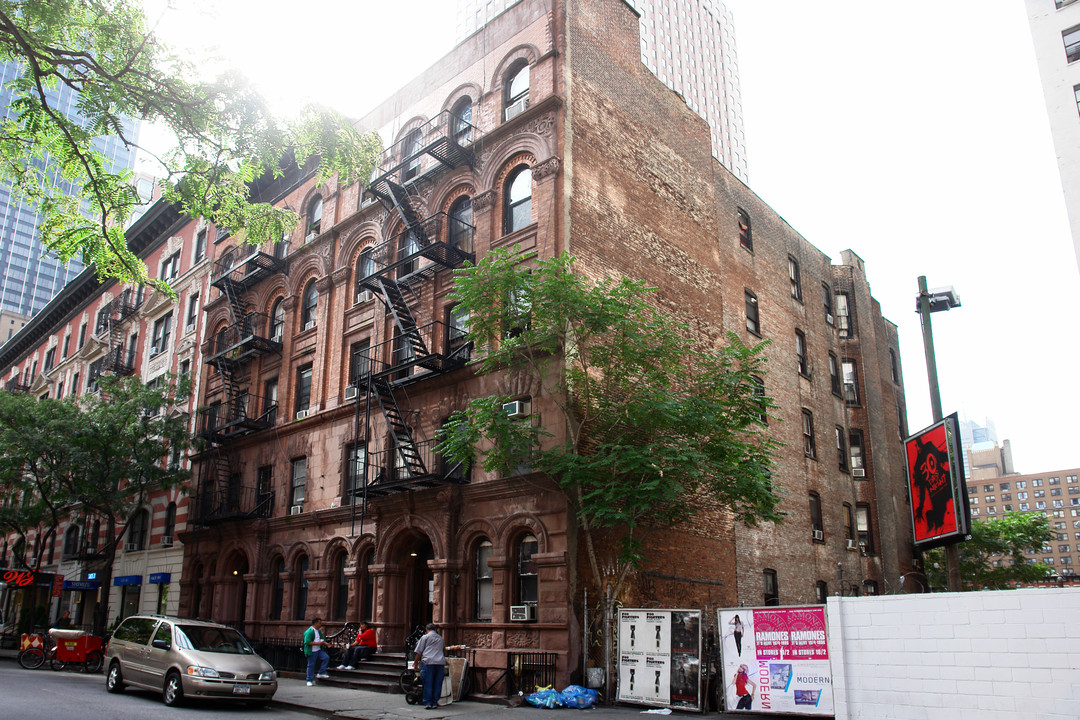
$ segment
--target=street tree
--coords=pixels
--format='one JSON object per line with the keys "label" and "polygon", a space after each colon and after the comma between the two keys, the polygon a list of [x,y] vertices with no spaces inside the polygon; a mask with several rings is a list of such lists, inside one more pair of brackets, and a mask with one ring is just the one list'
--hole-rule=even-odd
{"label": "street tree", "polygon": [[[1041,552],[1043,547],[1055,538],[1047,516],[1040,512],[1010,512],[997,517],[977,520],[971,524],[971,539],[959,545],[961,577],[966,590],[1007,589],[1018,584],[1044,580],[1052,574],[1052,569],[1044,563],[1030,563],[1027,554]],[[924,553],[924,563],[931,586],[947,586],[946,564],[942,547]]]}
{"label": "street tree", "polygon": [[[322,181],[336,175],[344,182],[368,177],[382,147],[377,134],[362,135],[342,115],[314,104],[289,121],[274,115],[263,98],[238,73],[227,73],[211,81],[201,81],[196,67],[169,49],[149,28],[139,0],[0,0],[0,60],[17,62],[21,71],[5,85],[11,96],[9,117],[0,126],[0,180],[7,180],[40,214],[43,245],[65,262],[78,256],[102,277],[147,284],[171,294],[168,284],[149,277],[144,262],[127,248],[123,228],[140,200],[129,170],[111,171],[107,160],[95,146],[95,138],[113,136],[130,149],[141,147],[132,131],[132,119],[159,123],[176,134],[176,149],[158,157],[166,197],[192,218],[201,216],[253,244],[279,240],[296,225],[296,212],[252,199],[252,186],[261,179],[276,178],[293,165],[314,170]],[[76,91],[80,118],[66,116],[49,91],[62,87]],[[91,207],[88,216],[79,211],[83,202]]]}
{"label": "street tree", "polygon": [[[126,538],[133,518],[154,490],[177,488],[190,476],[179,461],[190,442],[189,417],[177,409],[185,404],[191,391],[188,380],[169,377],[147,385],[136,378],[107,375],[98,379],[100,391],[62,400],[35,398],[27,394],[0,393],[0,452],[3,488],[4,528],[21,536],[55,534],[64,520],[82,525],[86,537],[91,526],[101,527],[101,538],[94,538],[86,555],[105,588],[110,587],[117,548]],[[102,632],[107,623],[109,607],[106,592],[94,618],[95,631]]]}
{"label": "street tree", "polygon": [[473,462],[490,472],[526,467],[545,473],[557,482],[575,508],[593,578],[600,589],[610,584],[617,598],[629,573],[644,563],[647,533],[691,521],[704,504],[719,504],[746,525],[782,520],[770,473],[777,444],[765,433],[764,418],[774,404],[763,393],[764,360],[761,344],[749,348],[732,334],[719,349],[700,342],[689,326],[657,308],[652,288],[626,277],[593,282],[573,270],[574,259],[567,254],[545,260],[519,254],[517,248],[493,250],[477,264],[455,271],[455,312],[468,316],[468,333],[477,348],[476,373],[497,376],[505,388],[531,383],[558,412],[543,426],[509,417],[502,406],[513,398],[505,392],[470,400],[440,431],[440,451],[457,462]]}

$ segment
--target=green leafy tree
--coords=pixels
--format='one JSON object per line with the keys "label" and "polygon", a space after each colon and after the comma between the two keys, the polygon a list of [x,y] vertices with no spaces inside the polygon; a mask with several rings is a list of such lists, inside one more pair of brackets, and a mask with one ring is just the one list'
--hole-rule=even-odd
{"label": "green leafy tree", "polygon": [[[1039,512],[1010,512],[1003,515],[972,522],[971,539],[959,544],[961,578],[965,587],[970,590],[1010,588],[1017,584],[1044,580],[1052,574],[1052,568],[1042,563],[1029,563],[1025,553],[1038,552],[1055,538],[1047,516]],[[934,587],[948,585],[943,548],[937,548],[924,553],[924,561],[929,580]],[[1000,566],[993,565],[996,560],[1001,560]]]}
{"label": "green leafy tree", "polygon": [[[186,379],[145,385],[134,377],[120,378],[108,375],[99,379],[100,393],[87,393],[76,399],[37,399],[27,394],[0,392],[0,479],[3,528],[25,539],[30,532],[54,534],[63,520],[99,523],[104,531],[93,560],[103,587],[110,587],[116,550],[126,535],[131,517],[155,490],[174,488],[187,481],[189,473],[172,460],[189,447],[190,434],[188,416],[175,410],[189,399],[190,385]],[[106,593],[94,618],[95,631],[103,631],[108,615],[108,597]]]}
{"label": "green leafy tree", "polygon": [[766,434],[761,420],[773,405],[755,379],[764,375],[762,346],[748,347],[732,334],[719,350],[696,343],[690,327],[656,308],[650,287],[625,278],[593,283],[572,270],[573,258],[566,254],[545,261],[502,249],[455,273],[456,312],[468,312],[468,331],[477,348],[476,372],[498,377],[504,386],[531,386],[558,411],[542,426],[508,417],[502,406],[512,398],[506,392],[472,400],[440,431],[440,450],[456,462],[476,461],[484,470],[508,472],[524,466],[545,473],[558,482],[576,511],[593,576],[599,588],[610,582],[617,597],[629,572],[645,560],[643,542],[648,532],[691,520],[705,503],[720,504],[747,525],[782,519],[770,471],[776,445]]}
{"label": "green leafy tree", "polygon": [[[140,147],[124,121],[137,118],[162,124],[176,134],[177,148],[159,160],[167,197],[192,217],[202,216],[253,244],[279,239],[294,228],[298,216],[288,209],[252,201],[251,188],[260,178],[278,177],[293,164],[314,169],[321,180],[337,175],[345,182],[368,177],[382,147],[376,134],[361,135],[341,114],[311,105],[291,122],[273,116],[266,103],[239,74],[226,74],[211,82],[200,82],[195,67],[169,50],[148,27],[138,0],[0,0],[0,60],[19,62],[22,72],[6,84],[12,95],[10,117],[0,127],[0,179],[8,180],[40,212],[43,243],[65,263],[75,256],[94,266],[99,276],[149,284],[171,293],[167,284],[149,278],[144,263],[127,248],[123,228],[139,200],[129,171],[109,172],[107,160],[93,146],[95,137],[114,136],[127,147]],[[66,116],[49,97],[48,89],[61,86],[77,91],[81,121]],[[90,219],[79,212],[84,201],[93,209]]]}

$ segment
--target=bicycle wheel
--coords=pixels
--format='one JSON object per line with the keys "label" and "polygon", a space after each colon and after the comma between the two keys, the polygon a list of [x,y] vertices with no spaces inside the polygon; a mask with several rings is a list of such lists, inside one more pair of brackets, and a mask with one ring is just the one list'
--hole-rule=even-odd
{"label": "bicycle wheel", "polygon": [[414,671],[410,670],[404,670],[399,677],[399,684],[403,693],[408,694],[416,685],[416,681]]}
{"label": "bicycle wheel", "polygon": [[31,647],[20,652],[18,656],[18,661],[23,668],[30,669],[35,669],[39,668],[44,664],[46,657],[45,651],[41,648]]}
{"label": "bicycle wheel", "polygon": [[63,670],[66,665],[66,662],[59,660],[54,653],[50,658],[50,666],[54,671],[58,671]]}
{"label": "bicycle wheel", "polygon": [[101,652],[97,651],[91,651],[87,656],[84,665],[84,671],[91,674],[100,672],[103,665],[103,656]]}

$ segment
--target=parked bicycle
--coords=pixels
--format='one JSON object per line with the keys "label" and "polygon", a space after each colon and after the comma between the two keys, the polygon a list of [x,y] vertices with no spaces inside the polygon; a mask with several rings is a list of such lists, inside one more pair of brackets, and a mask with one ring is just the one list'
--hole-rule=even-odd
{"label": "parked bicycle", "polygon": [[79,630],[51,628],[46,636],[36,634],[24,636],[18,659],[21,666],[27,669],[38,669],[47,662],[53,670],[59,671],[69,666],[73,668],[77,667],[88,673],[100,672],[103,662],[103,638]]}

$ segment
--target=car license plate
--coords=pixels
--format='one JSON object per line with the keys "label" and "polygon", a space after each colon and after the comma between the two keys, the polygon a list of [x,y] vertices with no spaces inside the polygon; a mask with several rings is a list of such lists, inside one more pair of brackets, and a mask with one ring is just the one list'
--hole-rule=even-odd
{"label": "car license plate", "polygon": [[233,693],[240,695],[246,695],[250,694],[251,686],[247,685],[235,685],[233,688]]}

